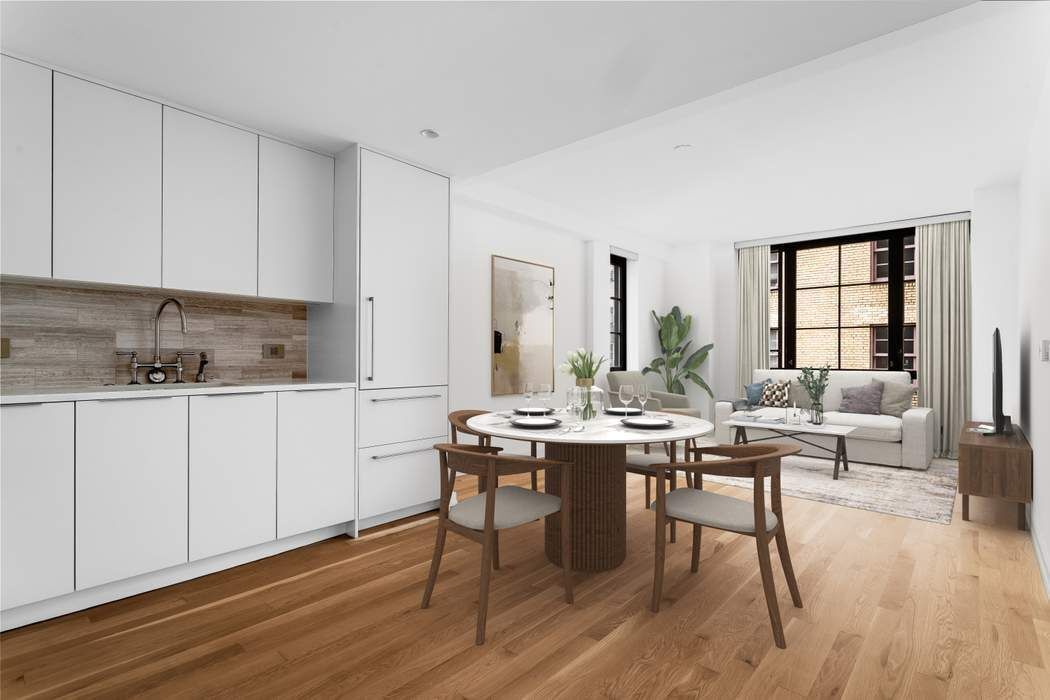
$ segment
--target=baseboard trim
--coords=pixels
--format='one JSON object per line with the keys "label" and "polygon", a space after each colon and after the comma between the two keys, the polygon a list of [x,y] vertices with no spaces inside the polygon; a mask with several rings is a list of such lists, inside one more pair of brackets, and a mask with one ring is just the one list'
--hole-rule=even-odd
{"label": "baseboard trim", "polygon": [[1044,588],[1049,599],[1050,597],[1050,567],[1044,555],[1038,530],[1031,516],[1031,504],[1026,507],[1026,514],[1029,524],[1031,537]]}
{"label": "baseboard trim", "polygon": [[203,576],[265,558],[334,537],[353,532],[353,522],[331,526],[197,561],[187,563],[83,590],[5,610],[0,611],[0,631],[5,631],[104,604]]}

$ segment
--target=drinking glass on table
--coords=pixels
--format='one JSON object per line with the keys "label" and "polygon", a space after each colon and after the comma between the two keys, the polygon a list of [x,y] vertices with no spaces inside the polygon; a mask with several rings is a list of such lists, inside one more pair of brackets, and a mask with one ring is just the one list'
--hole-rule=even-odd
{"label": "drinking glass on table", "polygon": [[539,397],[544,409],[545,414],[550,413],[549,405],[553,395],[552,384],[539,384]]}
{"label": "drinking glass on table", "polygon": [[650,390],[648,386],[643,384],[639,386],[637,393],[637,397],[642,409],[642,413],[645,414],[645,407],[647,403],[651,398]]}
{"label": "drinking glass on table", "polygon": [[625,409],[629,406],[630,402],[634,400],[636,394],[634,385],[628,384],[621,384],[618,390],[618,396],[622,405]]}
{"label": "drinking glass on table", "polygon": [[526,400],[526,410],[531,409],[531,404],[533,396],[535,392],[535,385],[531,382],[526,382],[523,387],[523,393]]}

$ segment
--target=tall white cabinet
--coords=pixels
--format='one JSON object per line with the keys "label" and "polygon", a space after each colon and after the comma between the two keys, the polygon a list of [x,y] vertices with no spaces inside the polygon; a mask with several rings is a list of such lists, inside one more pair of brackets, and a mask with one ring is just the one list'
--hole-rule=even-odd
{"label": "tall white cabinet", "polygon": [[447,385],[448,381],[448,263],[449,179],[366,149],[360,149],[360,269],[361,315],[359,387],[366,389]]}
{"label": "tall white cabinet", "polygon": [[51,277],[51,156],[52,74],[50,70],[3,55],[0,59],[0,184],[2,188],[2,205],[0,209],[0,273],[40,277]]}
{"label": "tall white cabinet", "polygon": [[161,287],[161,148],[162,106],[157,103],[63,74],[55,73],[53,124],[53,273],[56,278],[81,281]]}

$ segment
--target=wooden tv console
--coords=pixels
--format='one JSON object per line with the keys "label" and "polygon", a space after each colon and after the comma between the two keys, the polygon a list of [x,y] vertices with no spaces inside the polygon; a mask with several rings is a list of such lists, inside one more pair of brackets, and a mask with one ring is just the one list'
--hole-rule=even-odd
{"label": "wooden tv console", "polygon": [[1033,484],[1032,467],[1032,449],[1020,427],[1014,425],[1011,434],[987,436],[970,431],[981,422],[969,422],[963,427],[960,438],[958,491],[962,496],[962,518],[969,521],[969,499],[971,495],[996,498],[1017,503],[1018,529],[1027,529],[1025,505],[1032,501]]}

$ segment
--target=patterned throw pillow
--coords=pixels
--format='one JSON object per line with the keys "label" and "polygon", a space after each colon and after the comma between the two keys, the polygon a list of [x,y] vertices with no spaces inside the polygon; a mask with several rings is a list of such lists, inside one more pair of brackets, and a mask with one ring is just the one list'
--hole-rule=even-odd
{"label": "patterned throw pillow", "polygon": [[761,400],[760,405],[764,406],[785,408],[790,405],[789,401],[791,380],[784,380],[782,381],[772,382],[764,387]]}

